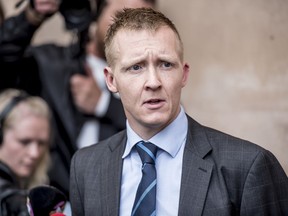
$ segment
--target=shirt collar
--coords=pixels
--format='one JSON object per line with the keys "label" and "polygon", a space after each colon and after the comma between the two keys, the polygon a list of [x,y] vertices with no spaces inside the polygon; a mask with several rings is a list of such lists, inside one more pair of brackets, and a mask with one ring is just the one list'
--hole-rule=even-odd
{"label": "shirt collar", "polygon": [[[187,117],[184,110],[182,105],[179,113],[175,120],[172,122],[166,127],[161,131],[155,135],[150,139],[148,141],[154,144],[171,155],[172,157],[176,156],[181,146],[185,143],[187,135],[188,126],[188,122]],[[136,134],[130,126],[128,122],[129,121],[126,121],[127,131],[127,144],[123,155],[122,158],[124,158],[128,156],[133,148],[135,144],[143,139]]]}

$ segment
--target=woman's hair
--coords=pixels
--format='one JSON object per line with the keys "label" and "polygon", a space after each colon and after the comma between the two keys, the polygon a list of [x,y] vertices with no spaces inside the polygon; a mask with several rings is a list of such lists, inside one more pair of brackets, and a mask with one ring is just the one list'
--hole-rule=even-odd
{"label": "woman's hair", "polygon": [[[13,99],[22,95],[26,94],[27,96],[12,107],[11,107],[9,112],[1,120],[1,132],[3,137],[5,131],[9,128],[13,127],[13,125],[17,124],[17,120],[20,118],[22,114],[27,113],[46,118],[50,125],[51,119],[51,115],[50,110],[46,102],[42,98],[35,96],[29,96],[24,92],[20,90],[14,89],[8,89],[1,92],[0,97],[0,115],[7,106]],[[38,165],[34,172],[24,183],[24,188],[31,188],[35,186],[43,184],[48,183],[48,169],[50,165],[49,145],[47,145],[47,148],[43,156],[40,160]],[[50,136],[51,134],[51,126],[50,128]]]}
{"label": "woman's hair", "polygon": [[151,8],[126,8],[117,12],[113,20],[113,24],[109,28],[106,35],[105,42],[105,53],[107,60],[109,66],[113,65],[115,57],[113,49],[113,41],[117,33],[121,30],[136,31],[147,30],[153,32],[155,32],[162,27],[167,27],[171,29],[179,40],[179,53],[182,60],[183,58],[183,46],[182,41],[180,35],[173,22],[169,19],[162,13]]}

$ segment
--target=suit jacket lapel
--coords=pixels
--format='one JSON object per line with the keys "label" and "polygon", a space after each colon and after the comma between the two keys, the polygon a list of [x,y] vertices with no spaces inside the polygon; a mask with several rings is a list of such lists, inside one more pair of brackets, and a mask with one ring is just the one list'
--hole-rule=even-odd
{"label": "suit jacket lapel", "polygon": [[[187,215],[200,216],[203,210],[212,172],[213,166],[214,165],[203,159],[212,149],[209,143],[204,130],[202,126],[189,117],[188,118],[189,125],[186,144],[183,157],[183,162],[182,175],[178,215]],[[101,183],[103,190],[102,196],[103,202],[103,215],[119,215],[121,183],[122,170],[123,162],[122,157],[126,144],[127,139],[125,130],[115,137],[109,140],[108,144],[111,151],[111,154],[103,161],[102,172],[101,170],[102,178]],[[118,144],[120,139],[120,145]]]}
{"label": "suit jacket lapel", "polygon": [[[103,164],[102,169],[102,178],[101,183],[103,186],[103,194],[102,194],[104,210],[103,209],[104,215],[119,215],[120,198],[121,184],[122,170],[123,162],[122,157],[126,144],[127,137],[126,136],[126,129],[115,139],[110,139],[108,144],[111,151],[111,153],[106,159]],[[119,144],[120,141],[120,146]]]}
{"label": "suit jacket lapel", "polygon": [[180,195],[179,206],[179,215],[187,215],[200,216],[203,210],[211,176],[213,165],[210,163],[204,160],[205,155],[206,155],[212,150],[202,126],[193,120],[189,116],[188,118],[189,125],[186,144],[183,157],[183,162],[182,175]]}

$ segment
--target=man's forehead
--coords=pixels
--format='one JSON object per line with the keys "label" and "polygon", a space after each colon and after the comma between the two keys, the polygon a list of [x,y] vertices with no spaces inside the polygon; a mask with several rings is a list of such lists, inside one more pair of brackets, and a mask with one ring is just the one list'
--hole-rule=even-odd
{"label": "man's forehead", "polygon": [[173,30],[166,26],[162,26],[156,30],[147,29],[137,30],[133,30],[121,29],[116,33],[112,42],[113,52],[114,57],[118,56],[117,58],[124,54],[137,56],[144,52],[152,52],[156,51],[155,53],[159,54],[166,56],[170,56],[176,54],[181,60],[182,56],[181,43]]}
{"label": "man's forehead", "polygon": [[[126,51],[127,45],[128,45],[135,48],[137,47],[141,47],[152,48],[155,46],[159,47],[168,47],[166,46],[172,47],[172,45],[174,45],[178,44],[178,41],[176,36],[174,32],[170,29],[166,27],[162,27],[156,30],[154,30],[148,29],[150,30],[145,29],[139,30],[132,30],[122,29],[117,32],[114,38],[112,46],[119,51],[120,51],[122,46]],[[135,50],[133,49],[128,49],[129,52]]]}

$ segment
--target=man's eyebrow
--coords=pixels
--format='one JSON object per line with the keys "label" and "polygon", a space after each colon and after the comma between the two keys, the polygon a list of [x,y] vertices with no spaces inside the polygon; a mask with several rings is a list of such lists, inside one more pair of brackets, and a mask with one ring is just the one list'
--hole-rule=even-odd
{"label": "man's eyebrow", "polygon": [[146,61],[145,58],[145,56],[141,55],[143,56],[138,56],[130,58],[127,60],[121,61],[121,65],[125,65],[127,66],[131,65],[145,61]]}

